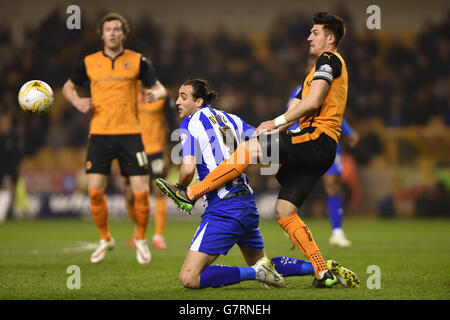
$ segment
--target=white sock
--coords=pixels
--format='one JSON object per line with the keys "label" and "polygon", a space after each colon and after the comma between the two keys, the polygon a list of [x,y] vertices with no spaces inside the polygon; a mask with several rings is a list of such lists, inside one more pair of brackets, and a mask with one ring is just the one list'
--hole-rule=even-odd
{"label": "white sock", "polygon": [[264,280],[265,276],[265,275],[264,271],[253,266],[252,267],[256,272],[256,280]]}
{"label": "white sock", "polygon": [[332,235],[335,236],[343,236],[344,234],[344,233],[342,228],[336,228],[332,230]]}
{"label": "white sock", "polygon": [[159,235],[154,235],[152,239],[153,240],[158,240],[156,239],[160,240],[163,240],[164,239],[163,236]]}

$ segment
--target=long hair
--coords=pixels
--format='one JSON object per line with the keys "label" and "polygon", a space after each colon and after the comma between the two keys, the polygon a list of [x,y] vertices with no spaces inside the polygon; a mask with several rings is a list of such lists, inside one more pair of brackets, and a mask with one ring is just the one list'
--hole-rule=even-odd
{"label": "long hair", "polygon": [[218,94],[215,90],[211,89],[207,81],[202,79],[191,79],[184,82],[183,85],[188,85],[192,87],[194,92],[192,94],[195,99],[203,98],[203,106],[211,104],[214,101],[218,98]]}

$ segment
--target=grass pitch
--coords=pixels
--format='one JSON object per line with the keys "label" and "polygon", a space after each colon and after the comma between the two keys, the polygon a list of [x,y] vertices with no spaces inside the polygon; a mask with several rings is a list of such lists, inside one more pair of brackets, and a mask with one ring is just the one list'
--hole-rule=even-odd
{"label": "grass pitch", "polygon": [[[265,289],[256,281],[248,281],[235,285],[216,289],[192,290],[183,288],[178,281],[178,275],[189,244],[201,218],[197,216],[168,219],[166,235],[168,250],[158,251],[151,248],[153,257],[150,265],[139,265],[135,258],[135,250],[128,247],[128,241],[133,229],[129,220],[110,221],[111,232],[116,241],[116,248],[108,254],[104,262],[94,266],[88,261],[97,241],[97,231],[92,220],[70,219],[24,221],[8,221],[0,225],[0,300],[33,299],[128,299],[163,300],[293,300],[308,299],[347,300],[360,299],[364,300],[393,299],[450,299],[450,250],[450,220],[371,220],[347,219],[344,226],[348,237],[353,241],[352,247],[345,249],[331,247],[328,243],[330,228],[326,219],[305,219],[325,258],[333,258],[357,273],[361,281],[361,288],[351,289],[338,286],[328,289],[311,289],[312,276],[285,278],[289,288],[283,289]],[[282,255],[301,258],[299,250],[290,250],[291,244],[274,220],[261,220],[261,229],[269,257]],[[227,256],[222,256],[215,262],[219,264],[241,266],[245,265],[238,248],[234,247]],[[81,289],[68,289],[67,281],[71,274],[66,271],[71,264],[80,267]],[[379,266],[380,289],[368,287],[376,285],[374,269]],[[149,235],[153,228],[152,223],[149,227]]]}

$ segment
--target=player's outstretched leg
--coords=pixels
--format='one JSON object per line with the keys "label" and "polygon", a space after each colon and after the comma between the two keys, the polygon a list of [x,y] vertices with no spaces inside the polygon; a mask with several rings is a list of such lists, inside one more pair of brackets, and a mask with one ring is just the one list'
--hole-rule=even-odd
{"label": "player's outstretched leg", "polygon": [[233,154],[231,154],[229,158],[225,160],[212,171],[200,182],[187,188],[186,194],[190,200],[194,200],[198,199],[207,193],[212,191],[225,184],[239,177],[250,165],[258,156],[259,148],[259,143],[257,139],[252,139],[243,143],[238,146]]}
{"label": "player's outstretched leg", "polygon": [[[312,285],[315,288],[320,288],[331,287],[338,283],[338,279],[329,271],[327,266],[317,245],[314,240],[312,235],[308,228],[298,216],[296,213],[292,213],[277,220],[277,222],[288,235],[297,248],[301,251],[303,255],[307,257],[313,265],[315,274],[315,278]],[[280,205],[280,199],[276,203]],[[277,211],[277,204],[276,208]]]}
{"label": "player's outstretched leg", "polygon": [[346,287],[359,287],[360,281],[357,276],[354,272],[342,266],[341,264],[334,260],[327,260],[327,266],[330,271],[338,278],[340,284]]}
{"label": "player's outstretched leg", "polygon": [[174,201],[177,205],[179,207],[183,210],[190,212],[195,204],[195,200],[190,200],[186,193],[186,189],[179,185],[173,185],[161,178],[156,179],[156,184],[164,194],[165,194]]}

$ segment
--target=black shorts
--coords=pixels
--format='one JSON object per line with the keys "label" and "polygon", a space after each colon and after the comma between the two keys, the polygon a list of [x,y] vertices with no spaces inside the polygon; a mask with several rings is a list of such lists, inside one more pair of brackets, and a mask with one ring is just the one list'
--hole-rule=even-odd
{"label": "black shorts", "polygon": [[140,134],[116,135],[94,135],[96,134],[90,136],[86,162],[86,173],[97,173],[107,175],[110,173],[112,159],[118,159],[121,173],[128,176],[147,175],[148,173],[148,164],[142,141]]}
{"label": "black shorts", "polygon": [[149,171],[150,179],[165,178],[166,175],[165,164],[164,158],[162,153],[158,153],[152,154],[147,156],[149,167]]}
{"label": "black shorts", "polygon": [[[279,144],[279,162],[281,166],[276,175],[276,178],[281,186],[278,199],[286,200],[294,204],[295,206],[300,207],[324,173],[330,168],[333,163],[335,158],[337,145],[336,141],[324,133],[321,133],[316,139],[298,143],[292,143],[292,137],[305,134],[310,134],[314,132],[316,128],[312,127],[294,134],[289,132],[280,133],[279,139],[267,139],[267,141],[260,141],[264,156],[267,157],[272,151],[274,142]],[[264,154],[264,150],[267,150],[268,154]]]}
{"label": "black shorts", "polygon": [[[147,153],[148,169],[148,173],[150,177],[151,180],[159,178],[165,178],[166,174],[166,171],[164,158],[162,153],[158,153],[148,155]],[[122,172],[121,174],[126,178],[128,178],[128,175],[127,175]],[[129,184],[129,180],[127,179],[126,180],[126,184]]]}

